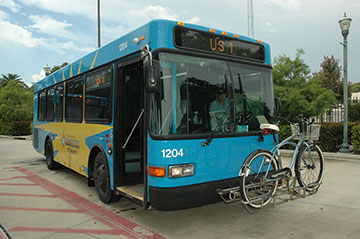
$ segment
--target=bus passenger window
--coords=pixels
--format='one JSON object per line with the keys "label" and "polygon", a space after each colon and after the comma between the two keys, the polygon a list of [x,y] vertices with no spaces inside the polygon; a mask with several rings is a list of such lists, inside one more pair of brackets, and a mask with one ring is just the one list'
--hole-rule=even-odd
{"label": "bus passenger window", "polygon": [[45,119],[45,106],[46,98],[46,94],[45,90],[39,93],[38,102],[38,121],[44,121]]}
{"label": "bus passenger window", "polygon": [[51,88],[47,90],[46,107],[46,120],[49,121],[54,121],[54,88]]}
{"label": "bus passenger window", "polygon": [[82,120],[83,100],[82,102],[83,96],[83,83],[82,79],[76,79],[72,81],[71,81],[66,84],[66,95],[65,114],[65,118],[67,122],[76,122],[80,123]]}
{"label": "bus passenger window", "polygon": [[112,92],[111,88],[112,78],[112,74],[111,67],[108,67],[93,74],[88,76],[86,80],[85,95],[85,121],[95,123],[103,123],[107,124],[111,122],[111,114]]}
{"label": "bus passenger window", "polygon": [[63,107],[64,89],[64,84],[62,83],[56,86],[55,103],[56,121],[58,122],[62,122],[63,118]]}

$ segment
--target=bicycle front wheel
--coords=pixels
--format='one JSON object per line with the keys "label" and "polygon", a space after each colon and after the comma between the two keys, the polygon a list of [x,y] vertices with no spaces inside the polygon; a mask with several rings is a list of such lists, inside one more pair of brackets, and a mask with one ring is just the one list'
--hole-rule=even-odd
{"label": "bicycle front wheel", "polygon": [[240,192],[244,203],[256,209],[262,208],[271,202],[271,197],[275,194],[277,187],[277,181],[271,182],[267,182],[265,178],[269,173],[275,170],[278,170],[278,165],[275,158],[269,151],[265,150],[258,150],[249,155],[245,161],[241,173]]}
{"label": "bicycle front wheel", "polygon": [[296,177],[298,182],[300,186],[305,188],[309,193],[316,191],[319,187],[322,181],[324,172],[324,158],[321,150],[316,144],[310,144],[312,145],[302,147],[298,154],[296,159],[295,170]]}

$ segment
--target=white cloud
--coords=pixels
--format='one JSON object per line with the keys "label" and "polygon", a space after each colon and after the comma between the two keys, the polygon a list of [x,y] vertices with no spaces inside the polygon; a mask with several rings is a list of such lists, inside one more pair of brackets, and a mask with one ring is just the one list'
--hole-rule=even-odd
{"label": "white cloud", "polygon": [[201,17],[195,16],[189,20],[189,24],[190,23],[196,24],[200,22],[200,18]]}
{"label": "white cloud", "polygon": [[51,39],[43,38],[37,38],[33,36],[32,32],[28,30],[24,27],[14,24],[6,20],[0,19],[0,32],[3,34],[0,34],[0,43],[4,45],[13,45],[13,43],[19,44],[28,48],[43,47],[49,50],[53,50],[59,54],[65,54],[65,51],[72,51],[83,52],[87,53],[96,49],[92,47],[80,47],[76,45],[71,41],[63,42],[57,41],[59,40],[55,38]]}
{"label": "white cloud", "polygon": [[75,14],[81,14],[87,16],[91,16],[96,14],[96,9],[97,5],[96,1],[82,0],[75,0],[77,1],[71,0],[18,0],[18,1],[27,6],[34,6],[38,8],[54,12],[68,14],[68,15]]}
{"label": "white cloud", "polygon": [[263,24],[265,31],[267,31],[273,33],[277,32],[277,31],[276,27],[271,24],[272,23],[267,22]]}
{"label": "white cloud", "polygon": [[0,10],[0,20],[3,20],[8,19],[9,15],[8,17],[8,14]]}
{"label": "white cloud", "polygon": [[32,83],[35,83],[39,81],[45,77],[46,75],[44,69],[41,69],[40,73],[38,74],[33,74],[31,77]]}
{"label": "white cloud", "polygon": [[13,12],[15,13],[19,12],[20,8],[21,10],[21,5],[17,4],[15,1],[11,0],[0,0],[0,5],[1,7],[5,7],[9,9]]}
{"label": "white cloud", "polygon": [[30,15],[29,18],[35,23],[29,27],[35,29],[36,29],[43,33],[56,36],[68,38],[73,39],[74,35],[69,31],[66,28],[72,27],[72,24],[68,23],[65,21],[61,22],[54,19],[49,16]]}
{"label": "white cloud", "polygon": [[129,13],[130,16],[135,17],[141,18],[146,20],[147,21],[154,19],[164,19],[173,20],[177,19],[177,15],[172,13],[169,7],[155,6],[151,5],[149,6],[141,9],[131,10]]}
{"label": "white cloud", "polygon": [[8,41],[17,43],[25,46],[29,48],[39,46],[44,46],[46,42],[44,38],[35,38],[33,37],[31,32],[20,26],[11,23],[11,22],[4,20],[0,20],[0,32],[3,34],[0,34],[0,39],[3,39],[4,41]]}
{"label": "white cloud", "polygon": [[265,3],[268,3],[276,5],[285,10],[290,10],[297,11],[301,9],[302,5],[301,1],[299,0],[265,0]]}

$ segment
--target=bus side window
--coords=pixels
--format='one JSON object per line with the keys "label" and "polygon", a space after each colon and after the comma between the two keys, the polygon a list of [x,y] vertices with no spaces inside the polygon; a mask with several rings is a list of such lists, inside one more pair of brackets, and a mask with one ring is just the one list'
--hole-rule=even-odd
{"label": "bus side window", "polygon": [[38,121],[44,121],[45,119],[45,108],[46,104],[45,106],[46,100],[46,91],[44,90],[39,93],[38,102]]}
{"label": "bus side window", "polygon": [[77,79],[70,81],[66,84],[66,92],[65,113],[65,120],[68,122],[76,122],[80,123],[82,122],[83,100],[83,83],[82,78],[77,78]]}
{"label": "bus side window", "polygon": [[47,90],[46,105],[46,120],[49,121],[54,121],[54,88],[51,88]]}
{"label": "bus side window", "polygon": [[90,75],[86,78],[85,97],[85,121],[92,123],[99,123],[108,124],[111,122],[112,114],[111,115],[112,109],[111,105],[112,103],[112,71],[110,66],[95,73]]}
{"label": "bus side window", "polygon": [[64,83],[60,83],[60,84],[56,86],[55,101],[55,109],[56,121],[58,122],[62,122],[63,118],[63,107],[64,89]]}

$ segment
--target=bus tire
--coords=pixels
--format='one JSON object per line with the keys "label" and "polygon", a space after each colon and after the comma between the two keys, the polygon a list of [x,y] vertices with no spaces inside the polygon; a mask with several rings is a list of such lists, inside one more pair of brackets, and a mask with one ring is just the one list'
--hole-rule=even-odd
{"label": "bus tire", "polygon": [[54,160],[54,156],[52,143],[50,139],[48,139],[46,140],[45,149],[46,163],[49,170],[54,170],[59,169],[61,165],[55,161]]}
{"label": "bus tire", "polygon": [[103,153],[99,152],[96,156],[95,158],[94,169],[94,177],[95,187],[98,194],[99,199],[104,203],[106,204],[120,200],[120,196],[115,194],[113,190],[111,190],[110,185],[110,180],[108,164],[107,165],[106,159]]}

